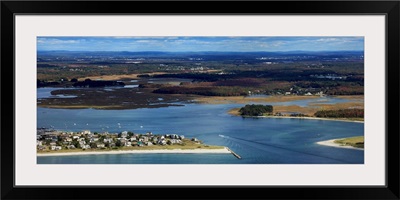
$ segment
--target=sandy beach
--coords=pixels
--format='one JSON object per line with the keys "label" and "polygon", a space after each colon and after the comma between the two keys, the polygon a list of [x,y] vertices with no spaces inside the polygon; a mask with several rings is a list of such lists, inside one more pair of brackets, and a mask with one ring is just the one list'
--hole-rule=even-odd
{"label": "sandy beach", "polygon": [[362,148],[358,148],[351,146],[344,146],[340,144],[334,143],[335,140],[340,140],[345,138],[336,138],[338,139],[334,139],[323,141],[317,142],[317,144],[327,146],[339,148],[344,148],[358,150],[365,150]]}
{"label": "sandy beach", "polygon": [[191,153],[189,154],[198,153],[219,153],[217,154],[224,153],[232,153],[226,148],[222,148],[224,149],[173,149],[169,150],[165,149],[157,150],[125,150],[107,151],[77,152],[54,153],[37,153],[37,156],[66,156],[87,155],[95,155],[114,154],[155,154],[153,153],[159,154],[163,153],[172,154]]}

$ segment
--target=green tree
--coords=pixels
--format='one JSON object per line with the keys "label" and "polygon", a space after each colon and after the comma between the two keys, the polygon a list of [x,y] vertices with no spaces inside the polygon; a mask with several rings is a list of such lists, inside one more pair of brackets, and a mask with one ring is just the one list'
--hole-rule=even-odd
{"label": "green tree", "polygon": [[97,144],[95,143],[91,143],[90,146],[92,148],[97,148]]}
{"label": "green tree", "polygon": [[119,140],[116,141],[116,146],[119,147],[123,146],[122,145],[121,141]]}
{"label": "green tree", "polygon": [[270,114],[273,112],[273,108],[272,105],[258,105],[252,104],[254,105],[245,105],[245,107],[243,107],[238,111],[242,114],[240,115],[249,116],[261,116],[266,113],[269,114]]}
{"label": "green tree", "polygon": [[134,133],[130,131],[128,132],[128,136],[132,137]]}

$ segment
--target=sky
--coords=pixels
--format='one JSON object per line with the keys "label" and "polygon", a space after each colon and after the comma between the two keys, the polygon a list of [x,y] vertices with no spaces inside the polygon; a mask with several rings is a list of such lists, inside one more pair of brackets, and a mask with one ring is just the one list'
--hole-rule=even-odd
{"label": "sky", "polygon": [[218,51],[222,52],[226,51],[233,52],[244,52],[267,51],[271,52],[278,51],[364,51],[364,37],[192,37],[187,37],[37,37],[37,51],[44,51],[60,50],[73,51],[129,51],[133,52],[148,51],[183,52]]}

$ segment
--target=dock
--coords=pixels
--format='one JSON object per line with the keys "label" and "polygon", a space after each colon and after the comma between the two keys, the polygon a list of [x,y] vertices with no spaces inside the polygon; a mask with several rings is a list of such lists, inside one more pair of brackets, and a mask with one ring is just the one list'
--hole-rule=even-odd
{"label": "dock", "polygon": [[232,156],[233,154],[236,158],[241,159],[241,156],[236,153],[230,149],[228,147],[227,150],[232,153]]}

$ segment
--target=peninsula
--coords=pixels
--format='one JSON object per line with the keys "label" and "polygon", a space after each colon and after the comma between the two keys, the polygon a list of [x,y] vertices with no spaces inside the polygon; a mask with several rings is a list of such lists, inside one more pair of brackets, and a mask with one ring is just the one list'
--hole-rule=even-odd
{"label": "peninsula", "polygon": [[231,153],[228,148],[221,146],[208,145],[195,138],[187,139],[184,135],[170,134],[153,134],[151,131],[144,134],[139,134],[131,132],[125,131],[118,133],[110,133],[106,132],[102,133],[93,132],[86,130],[79,132],[72,132],[51,130],[40,128],[37,135],[37,156],[52,156],[75,155],[111,154],[138,153]]}

